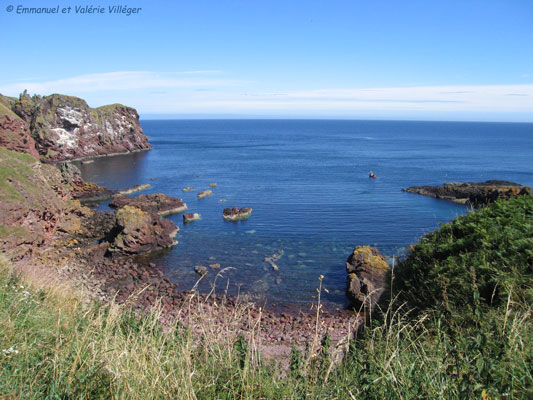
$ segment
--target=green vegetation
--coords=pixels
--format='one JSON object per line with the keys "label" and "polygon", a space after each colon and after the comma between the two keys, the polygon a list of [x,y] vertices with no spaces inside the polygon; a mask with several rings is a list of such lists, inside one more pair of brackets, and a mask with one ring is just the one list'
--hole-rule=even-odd
{"label": "green vegetation", "polygon": [[36,163],[35,158],[28,154],[13,152],[0,147],[0,161],[1,165],[0,172],[0,200],[8,202],[19,201],[23,199],[18,188],[22,187],[26,190],[34,192],[40,191],[28,178],[36,174],[30,166]]}
{"label": "green vegetation", "polygon": [[9,104],[5,103],[2,102],[0,98],[0,116],[5,115],[10,115],[11,117],[18,118],[18,116],[13,112],[11,110],[9,106]]}
{"label": "green vegetation", "polygon": [[435,308],[457,321],[465,319],[472,320],[475,316],[475,312],[486,312],[490,309],[504,307],[510,300],[514,305],[523,304],[533,304],[533,196],[519,196],[509,200],[501,200],[487,207],[458,218],[454,222],[445,224],[438,230],[422,239],[414,248],[410,255],[397,269],[393,285],[393,290],[397,303],[416,312],[424,311],[430,308]]}
{"label": "green vegetation", "polygon": [[[236,309],[222,326],[209,324],[211,316],[201,307],[193,307],[194,333],[177,323],[162,330],[157,310],[142,316],[113,304],[86,303],[62,288],[46,289],[36,283],[29,288],[4,265],[0,272],[0,397],[66,399],[130,398],[139,399],[282,399],[533,399],[533,331],[531,321],[531,247],[532,197],[500,202],[461,218],[423,239],[396,272],[392,293],[396,300],[381,321],[372,321],[351,341],[344,361],[336,365],[329,356],[332,346],[327,335],[319,347],[301,351],[293,349],[287,372],[281,376],[276,365],[262,361],[253,335],[245,340],[235,328],[246,316],[245,310]],[[438,286],[433,290],[428,289],[432,281]]]}

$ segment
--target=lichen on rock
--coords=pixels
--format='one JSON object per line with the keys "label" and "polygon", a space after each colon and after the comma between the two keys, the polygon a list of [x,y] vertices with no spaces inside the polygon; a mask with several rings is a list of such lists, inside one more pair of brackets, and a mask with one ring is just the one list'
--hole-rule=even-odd
{"label": "lichen on rock", "polygon": [[364,310],[369,311],[374,308],[384,290],[387,273],[389,269],[386,259],[377,249],[369,246],[356,246],[346,263],[346,270],[348,274],[347,295],[356,310]]}

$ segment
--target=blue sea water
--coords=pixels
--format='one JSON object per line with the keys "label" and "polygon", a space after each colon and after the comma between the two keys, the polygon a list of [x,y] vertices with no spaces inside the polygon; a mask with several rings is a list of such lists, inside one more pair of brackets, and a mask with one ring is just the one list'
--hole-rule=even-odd
{"label": "blue sea water", "polygon": [[[344,292],[346,280],[345,261],[355,245],[373,245],[389,256],[403,254],[407,246],[445,222],[467,212],[467,207],[423,196],[401,192],[402,188],[415,185],[437,185],[450,181],[480,181],[499,178],[533,186],[533,124],[386,121],[308,120],[149,120],[140,122],[154,149],[149,152],[95,159],[93,163],[79,164],[85,179],[117,190],[143,183],[151,183],[152,188],[144,193],[161,192],[184,199],[190,212],[199,212],[202,219],[184,226],[181,214],[168,217],[181,228],[178,236],[179,246],[151,257],[184,290],[191,289],[198,279],[193,266],[220,263],[223,268],[231,267],[216,279],[216,290],[245,293],[256,299],[265,299],[271,304],[307,304],[313,302],[321,274],[328,292],[323,299],[331,306],[343,307],[347,302]],[[235,223],[222,220],[223,207],[253,207],[252,218]],[[199,290],[210,291],[217,271],[212,272],[198,284]],[[195,196],[200,190],[209,189],[209,183],[217,183],[212,196],[200,200]],[[264,260],[273,254],[282,254],[276,271]],[[369,169],[377,173],[378,179],[368,179]],[[182,188],[193,186],[195,190],[183,193]]]}

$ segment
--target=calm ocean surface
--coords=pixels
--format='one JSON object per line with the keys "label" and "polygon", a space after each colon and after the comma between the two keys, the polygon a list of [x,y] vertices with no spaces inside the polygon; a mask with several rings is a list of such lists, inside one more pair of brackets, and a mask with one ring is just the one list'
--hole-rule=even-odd
{"label": "calm ocean surface", "polygon": [[[200,212],[202,219],[184,226],[181,214],[168,217],[180,227],[179,246],[152,257],[183,290],[192,288],[198,278],[192,267],[217,263],[232,268],[216,280],[216,292],[222,292],[228,284],[232,293],[240,291],[273,304],[313,302],[321,273],[329,292],[324,300],[331,306],[345,306],[345,262],[354,245],[373,245],[389,256],[401,255],[406,247],[443,223],[467,212],[466,207],[400,191],[408,186],[441,184],[447,181],[481,181],[491,179],[502,179],[533,186],[533,124],[433,122],[298,120],[148,120],[140,122],[154,149],[150,152],[96,159],[92,163],[79,165],[85,179],[117,190],[143,183],[150,183],[153,188],[142,193],[161,192],[184,199],[190,212]],[[222,220],[222,209],[234,206],[254,208],[251,218],[237,223]],[[280,249],[284,250],[276,273],[264,259]],[[211,196],[198,201],[196,194],[214,182],[218,183]],[[209,291],[215,275],[211,270],[209,277],[198,284],[202,291]],[[369,170],[375,171],[379,179],[368,179]],[[193,185],[195,190],[183,193],[181,189]]]}

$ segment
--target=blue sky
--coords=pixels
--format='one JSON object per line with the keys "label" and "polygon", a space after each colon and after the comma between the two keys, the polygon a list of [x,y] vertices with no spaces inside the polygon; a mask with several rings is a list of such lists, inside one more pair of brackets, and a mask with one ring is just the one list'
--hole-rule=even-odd
{"label": "blue sky", "polygon": [[[92,107],[117,102],[133,106],[145,117],[169,116],[188,117],[296,117],[533,121],[533,0],[452,0],[326,1],[322,0],[290,1],[265,0],[261,1],[206,0],[166,2],[149,1],[30,1],[2,0],[0,19],[4,34],[2,45],[3,61],[0,66],[0,93],[15,96],[26,87],[30,93],[49,94],[56,92],[83,97]],[[70,14],[46,15],[16,14],[18,7],[73,7]],[[108,14],[108,5],[124,5],[143,8],[134,16]],[[106,7],[105,15],[75,14],[74,6],[92,5]],[[5,10],[10,3],[16,9],[11,12]]]}

